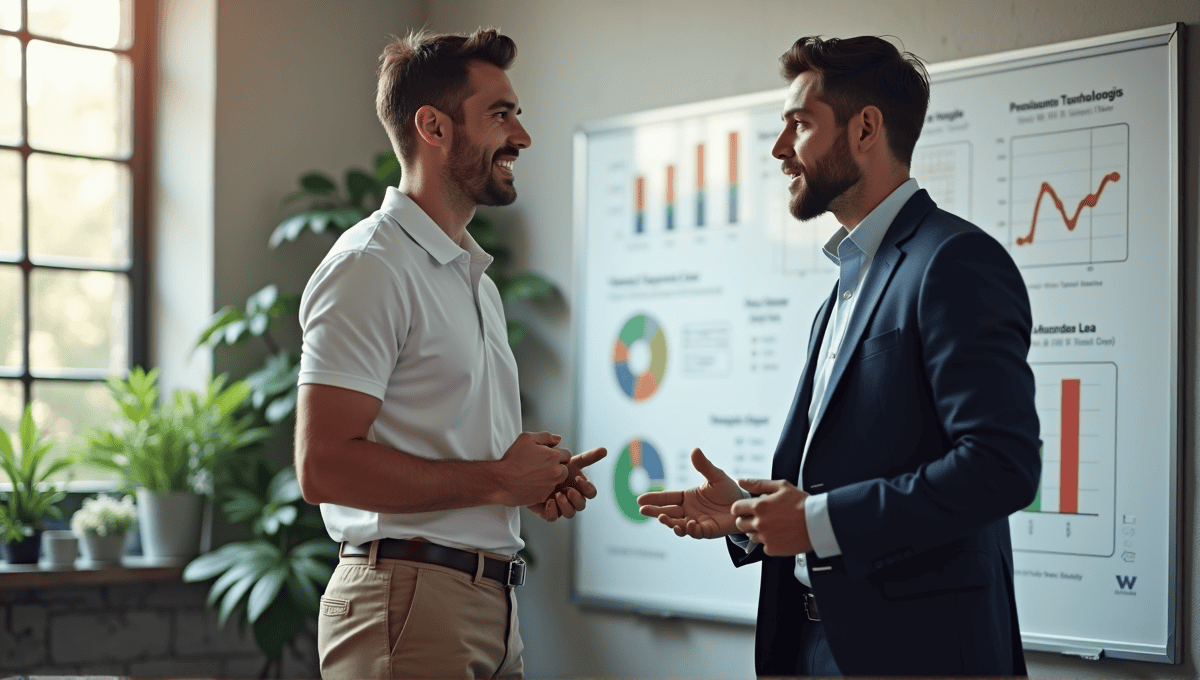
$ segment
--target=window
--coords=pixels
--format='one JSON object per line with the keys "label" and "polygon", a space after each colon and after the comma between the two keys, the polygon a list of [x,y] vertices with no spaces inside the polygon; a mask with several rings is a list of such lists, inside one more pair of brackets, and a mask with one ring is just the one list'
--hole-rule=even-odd
{"label": "window", "polygon": [[[132,365],[147,363],[146,245],[151,127],[153,118],[151,70],[155,15],[153,0],[0,0],[0,425],[13,434],[26,404],[32,403],[36,422],[51,432],[58,457],[75,449],[80,432],[109,418],[113,411],[103,379],[110,375],[123,376]],[[101,473],[77,468],[66,475],[81,482],[109,482]]]}

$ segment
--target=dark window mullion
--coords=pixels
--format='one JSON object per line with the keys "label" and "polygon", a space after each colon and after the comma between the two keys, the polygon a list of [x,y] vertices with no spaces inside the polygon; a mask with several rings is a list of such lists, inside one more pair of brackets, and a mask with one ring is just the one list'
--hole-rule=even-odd
{"label": "dark window mullion", "polygon": [[21,5],[22,20],[19,35],[21,46],[20,103],[21,159],[20,167],[22,208],[21,215],[21,258],[22,284],[21,309],[23,322],[22,327],[21,352],[22,356],[21,375],[24,404],[32,403],[32,393],[31,354],[30,350],[32,317],[31,310],[31,274],[32,264],[30,260],[29,215],[30,211],[28,178],[29,138],[28,91],[28,56],[27,49],[29,41],[28,24],[28,0],[22,0]]}

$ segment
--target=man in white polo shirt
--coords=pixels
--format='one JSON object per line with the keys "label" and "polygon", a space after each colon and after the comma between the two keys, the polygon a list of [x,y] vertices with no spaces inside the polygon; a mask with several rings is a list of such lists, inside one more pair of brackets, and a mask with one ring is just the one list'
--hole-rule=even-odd
{"label": "man in white polo shirt", "polygon": [[321,671],[324,678],[453,677],[522,677],[522,660],[513,588],[524,579],[518,508],[524,505],[547,521],[573,517],[597,492],[581,470],[606,455],[600,448],[572,457],[552,433],[522,433],[516,364],[507,343],[506,323],[497,288],[483,273],[492,261],[465,230],[478,205],[506,205],[514,202],[513,162],[531,140],[517,118],[517,98],[505,74],[517,51],[511,39],[490,29],[466,36],[417,33],[391,41],[380,58],[377,110],[404,169],[399,188],[389,188],[381,209],[343,234],[314,273],[303,294],[300,311],[303,334],[296,440],[296,469],[305,500],[320,506],[329,535],[341,544],[341,560],[322,598],[317,634]]}

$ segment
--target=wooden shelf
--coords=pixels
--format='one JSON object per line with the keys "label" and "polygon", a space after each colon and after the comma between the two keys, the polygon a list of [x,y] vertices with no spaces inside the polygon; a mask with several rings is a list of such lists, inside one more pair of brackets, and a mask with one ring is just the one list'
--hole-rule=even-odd
{"label": "wooden shelf", "polygon": [[92,567],[82,559],[77,560],[73,568],[41,566],[34,564],[10,564],[0,562],[0,590],[21,588],[26,589],[78,585],[97,585],[138,582],[181,581],[184,564],[158,564],[150,562],[142,557],[125,557],[120,566]]}

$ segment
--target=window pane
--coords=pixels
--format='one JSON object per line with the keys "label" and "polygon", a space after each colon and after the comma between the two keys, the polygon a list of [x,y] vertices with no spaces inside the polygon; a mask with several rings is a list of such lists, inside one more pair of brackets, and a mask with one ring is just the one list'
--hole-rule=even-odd
{"label": "window pane", "polygon": [[112,373],[123,373],[128,366],[129,285],[127,275],[102,272],[84,272],[35,270],[31,274],[31,307],[32,323],[30,349],[32,370],[72,368],[97,369]]}
{"label": "window pane", "polygon": [[[55,444],[46,460],[56,459],[78,451],[81,444],[80,437],[89,429],[112,421],[116,415],[116,408],[104,383],[78,383],[35,381],[32,388],[35,422],[49,433]],[[117,474],[79,465],[75,465],[53,477],[51,481],[82,480],[118,480]]]}
{"label": "window pane", "polygon": [[[17,436],[19,423],[24,407],[24,398],[22,384],[17,380],[0,380],[0,427],[9,434],[14,447],[20,446]],[[2,480],[8,482],[6,477]]]}
{"label": "window pane", "polygon": [[[17,265],[0,265],[0,366],[20,368],[23,363],[21,347],[23,331],[22,302],[22,273]],[[0,418],[4,409],[0,404]]]}
{"label": "window pane", "polygon": [[129,59],[109,52],[53,44],[34,40],[27,45],[28,83],[27,87],[29,142],[36,148],[81,154],[124,157],[128,155],[130,134],[131,70]]}
{"label": "window pane", "polygon": [[20,154],[15,151],[0,150],[0,260],[20,260],[21,238],[21,219],[22,203],[21,199]]}
{"label": "window pane", "polygon": [[19,38],[8,36],[0,36],[0,143],[16,145],[21,142],[21,110],[20,89],[21,67],[21,46]]}
{"label": "window pane", "polygon": [[124,266],[129,260],[130,226],[130,172],[126,165],[115,162],[61,157],[34,153],[28,159],[29,208],[29,247],[31,260],[46,257],[69,258],[90,264]]}
{"label": "window pane", "polygon": [[0,0],[0,29],[15,31],[21,29],[21,15],[20,0]]}
{"label": "window pane", "polygon": [[120,0],[29,0],[29,31],[36,35],[60,39],[76,43],[107,48],[127,47],[130,30],[129,2]]}

